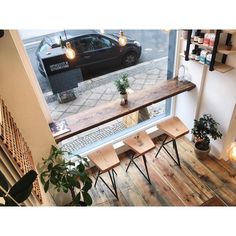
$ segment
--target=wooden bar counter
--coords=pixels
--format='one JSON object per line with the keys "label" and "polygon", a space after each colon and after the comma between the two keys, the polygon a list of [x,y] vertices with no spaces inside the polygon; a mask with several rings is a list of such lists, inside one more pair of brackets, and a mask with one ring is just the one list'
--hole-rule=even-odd
{"label": "wooden bar counter", "polygon": [[155,85],[149,86],[151,87],[134,93],[129,95],[128,100],[128,104],[124,106],[120,106],[120,99],[98,106],[74,115],[64,118],[66,120],[71,131],[56,137],[55,139],[57,143],[68,138],[85,131],[103,124],[121,117],[138,110],[142,108],[161,101],[174,96],[181,93],[195,89],[196,85],[189,81],[178,81],[177,76],[175,78],[161,82]]}

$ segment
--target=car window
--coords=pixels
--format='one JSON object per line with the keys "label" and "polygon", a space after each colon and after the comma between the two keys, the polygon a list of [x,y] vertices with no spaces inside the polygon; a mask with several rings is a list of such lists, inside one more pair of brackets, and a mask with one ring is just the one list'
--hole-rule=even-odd
{"label": "car window", "polygon": [[93,45],[95,50],[104,48],[108,48],[112,46],[112,44],[110,40],[104,37],[100,36],[99,36],[95,38],[93,42]]}
{"label": "car window", "polygon": [[82,51],[80,52],[85,52],[94,50],[93,43],[94,37],[87,37],[79,39],[78,44],[78,48]]}

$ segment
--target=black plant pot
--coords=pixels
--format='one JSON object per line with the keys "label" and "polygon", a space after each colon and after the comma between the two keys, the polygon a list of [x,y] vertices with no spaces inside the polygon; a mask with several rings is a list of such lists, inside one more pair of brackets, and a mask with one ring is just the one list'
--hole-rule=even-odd
{"label": "black plant pot", "polygon": [[208,156],[210,151],[210,147],[209,145],[208,149],[202,150],[203,149],[199,149],[199,145],[200,146],[198,142],[196,142],[194,147],[194,151],[196,155],[197,158],[201,160],[203,160],[207,158],[208,158]]}

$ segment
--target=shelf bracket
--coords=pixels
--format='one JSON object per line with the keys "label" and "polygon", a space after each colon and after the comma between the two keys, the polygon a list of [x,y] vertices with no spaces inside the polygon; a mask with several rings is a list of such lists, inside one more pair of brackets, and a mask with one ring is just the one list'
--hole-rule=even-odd
{"label": "shelf bracket", "polygon": [[188,61],[189,59],[189,52],[191,41],[192,30],[188,30],[187,42],[185,54],[185,60]]}
{"label": "shelf bracket", "polygon": [[[231,40],[232,36],[232,34],[228,33],[227,36],[225,45],[228,46]],[[223,53],[221,62],[224,64],[226,63],[227,56],[228,55],[224,54]]]}
{"label": "shelf bracket", "polygon": [[212,52],[212,58],[210,63],[209,70],[212,71],[214,70],[215,61],[217,50],[217,49],[219,42],[221,31],[222,30],[216,30],[216,33],[215,40]]}

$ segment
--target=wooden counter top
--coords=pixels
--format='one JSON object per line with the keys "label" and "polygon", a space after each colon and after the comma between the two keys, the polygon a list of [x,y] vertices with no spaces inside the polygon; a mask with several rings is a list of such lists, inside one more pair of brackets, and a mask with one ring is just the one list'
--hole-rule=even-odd
{"label": "wooden counter top", "polygon": [[158,84],[150,86],[150,88],[139,91],[129,95],[128,99],[128,103],[125,107],[120,105],[120,99],[98,106],[74,115],[64,118],[66,120],[71,131],[54,138],[57,143],[70,137],[103,124],[133,112],[150,105],[161,101],[181,93],[194,89],[197,86],[191,82],[187,81],[178,81],[176,76],[176,78],[158,83]]}

